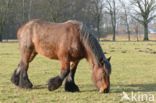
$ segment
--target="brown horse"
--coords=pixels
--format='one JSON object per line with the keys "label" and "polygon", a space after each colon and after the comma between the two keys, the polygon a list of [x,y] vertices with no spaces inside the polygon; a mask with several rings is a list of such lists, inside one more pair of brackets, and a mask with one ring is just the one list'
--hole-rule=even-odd
{"label": "brown horse", "polygon": [[70,20],[63,23],[52,23],[35,19],[37,20],[32,20],[20,27],[17,33],[18,41],[19,39],[20,53],[21,56],[20,61],[18,67],[14,72],[11,78],[12,83],[22,88],[32,88],[32,85],[33,86],[28,77],[27,71],[28,71],[29,64],[37,54],[40,54],[51,59],[56,59],[60,61],[61,63],[61,70],[60,75],[50,79],[48,83],[48,89],[51,91],[56,89],[60,87],[65,78],[66,78],[65,85],[65,90],[68,91],[72,92],[79,91],[79,87],[75,84],[74,79],[74,75],[76,71],[77,67],[78,64],[81,59],[86,58],[92,66],[93,67],[92,72],[93,70],[93,79],[96,86],[99,90],[100,92],[104,92],[108,93],[109,91],[110,85],[110,81],[111,65],[109,62],[110,59],[106,59],[106,58],[96,38],[88,31],[86,26],[82,23],[74,20]]}

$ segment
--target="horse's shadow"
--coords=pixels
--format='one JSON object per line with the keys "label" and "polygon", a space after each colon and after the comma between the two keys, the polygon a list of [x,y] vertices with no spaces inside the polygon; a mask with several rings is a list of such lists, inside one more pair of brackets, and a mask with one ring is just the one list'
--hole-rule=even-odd
{"label": "horse's shadow", "polygon": [[156,83],[152,83],[154,84],[133,84],[123,85],[119,85],[115,84],[117,85],[112,85],[112,93],[119,93],[124,91],[125,92],[155,92],[156,90]]}
{"label": "horse's shadow", "polygon": [[38,85],[34,85],[33,88],[34,89],[44,89],[48,88],[48,85],[46,84],[42,84]]}
{"label": "horse's shadow", "polygon": [[[156,92],[156,83],[152,83],[154,84],[126,84],[128,85],[124,84],[123,85],[119,84],[121,85],[116,84],[112,84],[111,87],[110,92],[113,93],[122,93],[123,91],[128,93],[129,92]],[[97,91],[96,87],[93,86],[95,85],[89,84],[81,84],[80,86],[79,84],[80,92],[93,92]],[[40,85],[35,85],[34,84],[33,89],[37,90],[35,89],[47,89],[48,87],[48,85],[47,84],[44,84]],[[64,86],[65,85],[61,86],[64,87]]]}
{"label": "horse's shadow", "polygon": [[[151,84],[153,83],[149,84],[129,84],[125,85],[127,84],[120,85],[116,84],[112,84],[110,89],[110,93],[122,93],[123,91],[128,93],[129,92],[156,92],[156,83]],[[80,87],[80,92],[94,92],[98,91],[96,87],[94,85],[90,84],[86,84],[78,86]]]}
{"label": "horse's shadow", "polygon": [[[89,84],[81,84],[83,85],[78,85],[80,89],[80,92],[93,92],[98,90],[93,86],[95,85]],[[48,88],[48,84],[41,84],[37,85],[34,85],[32,89],[36,90],[41,89],[47,89]],[[59,88],[64,88],[64,83],[63,85]],[[78,93],[78,92],[77,91],[77,93]]]}

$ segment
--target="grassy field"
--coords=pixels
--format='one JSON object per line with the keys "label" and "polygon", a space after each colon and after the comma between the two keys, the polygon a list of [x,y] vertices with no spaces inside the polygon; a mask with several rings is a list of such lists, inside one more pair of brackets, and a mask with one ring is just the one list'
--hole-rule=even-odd
{"label": "grassy field", "polygon": [[[128,41],[128,35],[126,34],[116,34],[116,41]],[[110,34],[105,37],[100,39],[105,41],[107,41],[105,40],[110,41],[112,40],[112,34]],[[156,41],[156,34],[149,34],[149,40]],[[131,34],[130,37],[131,41],[137,41],[137,35],[135,34]],[[138,37],[138,41],[142,41],[144,39],[144,35],[143,34],[139,34]]]}
{"label": "grassy field", "polygon": [[[111,83],[111,92],[108,94],[101,94],[97,91],[92,82],[91,77],[91,67],[86,60],[82,60],[79,65],[76,75],[76,82],[80,88],[81,92],[73,93],[65,92],[63,86],[56,91],[50,92],[47,89],[47,83],[48,79],[52,77],[57,75],[60,71],[60,66],[58,61],[50,60],[39,55],[38,55],[30,65],[29,71],[29,75],[32,82],[34,86],[32,90],[26,90],[16,87],[10,82],[10,78],[12,73],[17,66],[19,61],[19,57],[18,44],[16,43],[0,43],[0,103],[55,103],[53,102],[60,103],[107,103],[134,102],[138,103],[138,101],[121,101],[122,93],[125,92],[131,97],[132,92],[136,94],[150,94],[154,95],[155,102],[152,103],[156,103],[156,42],[102,42],[101,44],[105,52],[107,52],[106,56],[112,56],[111,62],[112,66]],[[143,101],[143,103],[147,103],[150,101]]]}

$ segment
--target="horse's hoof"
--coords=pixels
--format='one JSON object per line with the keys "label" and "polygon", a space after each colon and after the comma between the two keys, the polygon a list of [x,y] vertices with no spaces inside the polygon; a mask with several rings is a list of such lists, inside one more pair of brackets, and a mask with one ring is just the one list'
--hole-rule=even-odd
{"label": "horse's hoof", "polygon": [[65,90],[65,91],[70,92],[79,92],[80,91],[79,88],[74,82],[70,81],[66,81],[65,84],[65,88],[64,86]]}
{"label": "horse's hoof", "polygon": [[50,79],[48,83],[48,90],[51,91],[55,90],[61,86],[62,84],[62,79],[58,76],[55,77]]}
{"label": "horse's hoof", "polygon": [[28,80],[20,80],[19,85],[17,85],[21,88],[27,89],[31,89],[33,86],[33,84]]}
{"label": "horse's hoof", "polygon": [[30,83],[28,82],[22,82],[24,83],[19,83],[18,87],[19,86],[21,88],[28,89],[32,89],[33,85],[30,81]]}
{"label": "horse's hoof", "polygon": [[16,74],[16,70],[15,70],[11,78],[11,82],[17,86],[18,86],[19,82],[19,74]]}
{"label": "horse's hoof", "polygon": [[18,86],[25,89],[30,89],[34,86],[33,85],[29,79],[27,73],[25,72],[20,72],[20,76],[19,85]]}

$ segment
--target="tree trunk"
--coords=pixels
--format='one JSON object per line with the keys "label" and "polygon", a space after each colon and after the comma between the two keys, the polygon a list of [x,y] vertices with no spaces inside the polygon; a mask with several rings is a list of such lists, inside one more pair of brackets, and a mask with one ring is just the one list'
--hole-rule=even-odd
{"label": "tree trunk", "polygon": [[128,41],[131,41],[130,32],[129,30],[128,33]]}
{"label": "tree trunk", "polygon": [[131,41],[131,34],[129,29],[129,25],[127,25],[127,29],[128,37],[128,41]]}
{"label": "tree trunk", "polygon": [[149,40],[148,35],[148,23],[145,23],[144,26],[144,41],[148,41]]}
{"label": "tree trunk", "polygon": [[136,33],[137,37],[137,41],[139,41],[139,33],[138,32]]}
{"label": "tree trunk", "polygon": [[139,40],[139,29],[138,24],[134,24],[137,26],[133,26],[136,28],[134,28],[137,40],[138,42]]}
{"label": "tree trunk", "polygon": [[25,0],[23,0],[22,5],[22,13],[23,23],[25,20],[25,9],[24,11],[25,7]]}
{"label": "tree trunk", "polygon": [[127,16],[127,12],[125,10],[126,18],[126,27],[128,35],[128,40],[129,42],[131,38],[130,37],[130,33],[128,20]]}
{"label": "tree trunk", "polygon": [[99,27],[97,27],[97,35],[99,41],[100,39],[100,34]]}
{"label": "tree trunk", "polygon": [[114,30],[116,30],[114,25],[113,28],[113,41],[117,40],[116,39],[116,31]]}
{"label": "tree trunk", "polygon": [[112,21],[111,19],[112,25],[112,27],[113,31],[112,29],[113,35],[113,36],[112,40],[115,41],[116,39],[116,28],[115,19],[113,18],[115,18],[111,12],[110,16],[111,14],[111,17]]}
{"label": "tree trunk", "polygon": [[99,41],[100,39],[100,15],[98,15],[97,20],[97,32],[98,34],[97,35]]}
{"label": "tree trunk", "polygon": [[2,34],[0,34],[0,42],[2,42]]}
{"label": "tree trunk", "polygon": [[116,41],[116,15],[114,10],[113,20],[112,24],[113,22],[113,41]]}
{"label": "tree trunk", "polygon": [[117,40],[116,39],[116,4],[115,0],[113,0],[113,41]]}
{"label": "tree trunk", "polygon": [[32,19],[31,18],[32,5],[32,0],[29,0],[29,9],[28,16],[28,20]]}

